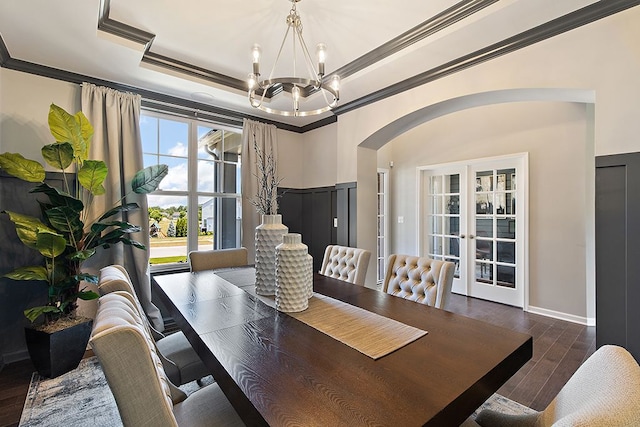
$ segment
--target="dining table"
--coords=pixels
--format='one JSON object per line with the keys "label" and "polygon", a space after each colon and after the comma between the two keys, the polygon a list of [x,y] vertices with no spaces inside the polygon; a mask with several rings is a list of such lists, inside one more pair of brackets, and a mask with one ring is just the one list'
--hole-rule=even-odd
{"label": "dining table", "polygon": [[251,266],[240,268],[152,275],[152,282],[161,301],[210,371],[215,380],[247,426],[458,426],[491,396],[532,357],[533,343],[531,336],[481,321],[315,273],[313,277],[313,293],[307,309],[298,313],[288,313],[276,310],[273,296],[255,294],[255,269]]}

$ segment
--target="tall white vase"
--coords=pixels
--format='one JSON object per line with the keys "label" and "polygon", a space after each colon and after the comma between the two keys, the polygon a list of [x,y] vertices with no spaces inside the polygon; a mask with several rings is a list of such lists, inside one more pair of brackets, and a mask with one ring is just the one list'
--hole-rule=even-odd
{"label": "tall white vase", "polygon": [[262,224],[256,227],[255,244],[256,293],[260,295],[275,295],[276,280],[275,263],[275,247],[282,242],[282,236],[288,233],[288,227],[282,224],[282,216],[278,214],[276,215],[262,215]]}
{"label": "tall white vase", "polygon": [[277,310],[287,312],[297,312],[302,311],[308,308],[309,292],[309,281],[310,277],[309,272],[308,249],[306,245],[301,242],[301,235],[296,233],[282,235],[283,242],[276,247],[276,291],[275,306]]}

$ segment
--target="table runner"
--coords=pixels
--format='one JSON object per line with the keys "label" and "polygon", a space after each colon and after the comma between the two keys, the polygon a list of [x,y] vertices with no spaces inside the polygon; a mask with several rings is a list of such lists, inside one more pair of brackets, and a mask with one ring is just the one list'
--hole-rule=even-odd
{"label": "table runner", "polygon": [[[406,345],[427,334],[427,332],[366,310],[320,294],[315,293],[309,301],[309,308],[299,313],[286,313],[291,316],[337,340],[374,359],[378,359]],[[224,270],[218,270],[215,274],[262,300],[266,304],[275,308],[275,298],[256,295],[254,287],[255,281],[255,269],[246,267]]]}
{"label": "table runner", "polygon": [[427,331],[416,328],[335,299],[317,294],[309,300],[309,308],[301,312],[287,314],[374,359],[378,359],[410,343],[427,334]]}

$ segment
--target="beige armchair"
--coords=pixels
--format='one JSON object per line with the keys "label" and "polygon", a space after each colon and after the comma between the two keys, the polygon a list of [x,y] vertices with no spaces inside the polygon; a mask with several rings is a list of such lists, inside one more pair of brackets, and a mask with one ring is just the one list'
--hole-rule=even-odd
{"label": "beige armchair", "polygon": [[208,376],[210,372],[192,347],[184,334],[180,331],[164,336],[153,329],[147,320],[143,310],[137,299],[136,293],[125,269],[118,265],[112,265],[101,269],[98,286],[98,291],[101,296],[117,291],[123,291],[132,295],[145,326],[156,340],[156,345],[166,373],[174,384],[181,385],[195,380],[199,382],[201,378]]}
{"label": "beige armchair", "polygon": [[248,263],[248,253],[245,247],[237,248],[213,250],[197,251],[193,251],[188,254],[191,272],[206,270],[209,270],[221,268],[246,266]]}
{"label": "beige armchair", "polygon": [[364,285],[371,252],[367,250],[336,245],[328,245],[325,251],[320,274],[359,285]]}
{"label": "beige armchair", "polygon": [[243,423],[216,383],[197,390],[188,397],[170,382],[166,375],[150,336],[135,305],[122,292],[113,292],[100,298],[90,343],[99,360],[110,388],[113,394],[124,426],[206,426],[210,425],[223,426],[243,426]]}
{"label": "beige armchair", "polygon": [[544,411],[522,416],[509,415],[490,410],[481,410],[475,421],[468,419],[462,426],[503,427],[509,426],[530,427],[568,427],[583,426],[588,427],[627,426],[640,426],[640,368],[631,354],[622,347],[605,345],[592,354],[574,374]]}
{"label": "beige armchair", "polygon": [[447,261],[434,260],[429,258],[405,255],[391,254],[388,259],[386,275],[383,284],[383,291],[390,294],[438,308],[444,308],[448,297],[451,292],[455,269],[455,264]]}

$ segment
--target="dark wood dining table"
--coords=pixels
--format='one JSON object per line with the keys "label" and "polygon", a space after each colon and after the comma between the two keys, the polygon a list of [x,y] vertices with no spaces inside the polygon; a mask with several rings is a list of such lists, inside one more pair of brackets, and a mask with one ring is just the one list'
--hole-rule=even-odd
{"label": "dark wood dining table", "polygon": [[377,360],[371,358],[265,303],[251,292],[253,284],[247,282],[247,270],[239,268],[236,275],[227,271],[224,279],[214,271],[173,273],[153,276],[153,281],[162,300],[231,403],[247,425],[296,426],[458,426],[532,357],[532,337],[480,321],[392,296],[376,290],[314,274],[314,292],[426,331],[426,335]]}

